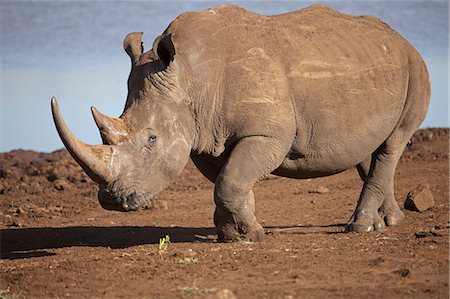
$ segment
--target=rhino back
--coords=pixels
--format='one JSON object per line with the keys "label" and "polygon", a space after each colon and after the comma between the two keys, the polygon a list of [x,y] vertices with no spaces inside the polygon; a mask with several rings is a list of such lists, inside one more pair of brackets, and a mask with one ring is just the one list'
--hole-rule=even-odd
{"label": "rhino back", "polygon": [[320,169],[324,172],[336,172],[347,168],[366,158],[389,136],[401,118],[406,99],[410,70],[409,60],[415,50],[409,44],[387,25],[374,17],[352,17],[321,6],[315,6],[300,12],[277,16],[287,26],[281,31],[279,44],[286,44],[285,53],[282,57],[287,57],[284,62],[296,109],[298,134],[292,149],[300,156],[311,157],[298,162],[307,168],[305,160],[309,161],[312,168],[316,168],[316,164],[329,165],[336,169]]}
{"label": "rhino back", "polygon": [[320,5],[316,5],[290,13],[268,17],[252,13],[235,6],[226,5],[199,12],[183,14],[170,25],[167,31],[173,33],[181,56],[189,66],[200,105],[221,111],[219,119],[214,117],[215,113],[205,113],[205,129],[219,122],[224,131],[242,137],[250,135],[277,135],[292,141],[292,149],[300,158],[308,157],[312,168],[316,164],[333,164],[335,169],[344,169],[366,158],[388,137],[400,119],[406,99],[409,73],[409,58],[414,49],[390,27],[374,17],[352,17]]}

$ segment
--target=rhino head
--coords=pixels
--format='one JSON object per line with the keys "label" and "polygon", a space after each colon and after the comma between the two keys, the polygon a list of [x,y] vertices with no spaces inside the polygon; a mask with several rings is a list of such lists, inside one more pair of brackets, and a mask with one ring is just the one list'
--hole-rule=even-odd
{"label": "rhino head", "polygon": [[99,129],[103,144],[99,145],[88,145],[79,140],[67,127],[60,113],[56,99],[52,98],[51,104],[54,121],[58,132],[66,148],[90,178],[99,185],[98,199],[103,208],[112,210],[127,211],[143,209],[150,206],[153,198],[180,174],[189,159],[195,126],[186,97],[180,87],[180,76],[181,68],[174,59],[175,49],[170,35],[163,35],[154,40],[153,49],[144,54],[141,39],[143,33],[131,33],[124,39],[124,48],[133,62],[128,82],[128,95],[123,114],[118,118],[111,118],[100,113],[95,107],[91,108],[94,119]]}

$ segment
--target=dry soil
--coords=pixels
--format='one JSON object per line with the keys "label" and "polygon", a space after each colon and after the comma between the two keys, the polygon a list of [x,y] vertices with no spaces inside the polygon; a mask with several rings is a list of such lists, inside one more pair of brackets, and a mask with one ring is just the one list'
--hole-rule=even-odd
{"label": "dry soil", "polygon": [[[97,188],[63,149],[49,154],[27,151],[14,151],[0,154],[0,190],[1,266],[0,295],[7,298],[112,297],[173,298],[199,297],[220,298],[449,298],[449,129],[428,129],[417,132],[402,158],[396,174],[396,198],[401,207],[408,192],[421,184],[428,184],[435,198],[435,206],[421,213],[405,210],[406,218],[398,227],[388,227],[386,231],[361,234],[343,232],[344,226],[352,213],[362,185],[355,169],[333,176],[309,180],[294,180],[270,176],[255,186],[257,217],[269,234],[262,243],[217,243],[212,218],[214,207],[212,196],[213,185],[203,178],[193,165],[189,164],[179,179],[160,195],[159,200],[152,209],[139,212],[125,213],[102,210],[96,199]],[[159,242],[164,236],[170,236],[170,243],[160,247]]]}

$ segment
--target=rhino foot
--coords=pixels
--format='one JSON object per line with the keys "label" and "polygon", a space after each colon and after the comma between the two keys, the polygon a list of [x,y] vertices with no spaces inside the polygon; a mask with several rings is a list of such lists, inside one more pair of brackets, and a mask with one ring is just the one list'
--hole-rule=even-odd
{"label": "rhino foot", "polygon": [[357,220],[354,219],[356,218],[354,215],[347,225],[345,229],[346,232],[361,232],[380,231],[384,231],[386,226],[394,226],[399,224],[404,217],[404,213],[398,207],[390,209],[382,209],[377,213],[370,214],[357,217]]}
{"label": "rhino foot", "polygon": [[258,223],[257,223],[251,227],[238,227],[234,224],[229,223],[217,228],[218,236],[218,242],[234,242],[241,241],[256,242],[261,241],[265,238],[265,233],[263,227]]}
{"label": "rhino foot", "polygon": [[358,213],[355,211],[348,223],[345,230],[347,232],[362,232],[379,231],[383,231],[386,226],[394,226],[399,224],[403,219],[405,217],[398,205],[392,197],[384,201],[378,212],[374,212]]}
{"label": "rhino foot", "polygon": [[385,221],[386,225],[390,226],[394,226],[399,224],[403,219],[405,217],[404,214],[399,207],[395,200],[390,200],[392,201],[385,201],[382,207],[380,208],[379,213],[381,218]]}
{"label": "rhino foot", "polygon": [[352,217],[355,220],[350,220],[345,229],[346,232],[358,232],[363,233],[361,232],[380,231],[385,231],[385,222],[376,211],[371,213],[362,213],[358,216]]}

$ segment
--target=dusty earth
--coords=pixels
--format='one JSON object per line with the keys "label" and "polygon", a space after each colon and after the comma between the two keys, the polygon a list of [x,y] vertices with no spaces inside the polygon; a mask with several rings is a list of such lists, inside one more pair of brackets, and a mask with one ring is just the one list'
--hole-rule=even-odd
{"label": "dusty earth", "polygon": [[[152,209],[140,212],[125,213],[102,210],[96,199],[97,188],[63,149],[49,154],[26,151],[16,151],[0,154],[1,296],[7,298],[108,297],[177,298],[191,297],[230,298],[449,298],[449,190],[448,129],[419,130],[402,157],[396,176],[396,199],[402,204],[408,192],[420,184],[428,184],[435,198],[435,206],[423,213],[407,211],[405,220],[398,227],[389,227],[384,233],[352,234],[343,233],[344,225],[354,209],[361,186],[356,170],[350,170],[335,176],[310,180],[297,180],[269,177],[256,185],[257,217],[269,233],[262,243],[217,243],[212,218],[214,207],[212,199],[212,186],[190,163],[179,179],[166,190]],[[170,243],[159,245],[159,239],[170,235]]]}

